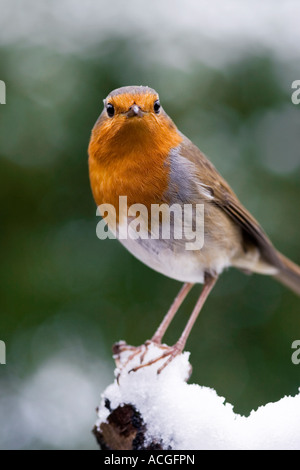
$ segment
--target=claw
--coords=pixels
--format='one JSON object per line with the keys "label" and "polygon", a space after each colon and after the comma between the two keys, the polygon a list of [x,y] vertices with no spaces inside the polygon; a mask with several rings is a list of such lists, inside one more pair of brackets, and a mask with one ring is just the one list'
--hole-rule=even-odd
{"label": "claw", "polygon": [[[150,366],[163,359],[168,358],[157,371],[157,374],[160,374],[165,368],[177,355],[181,354],[183,349],[180,344],[176,343],[175,345],[171,346],[163,345],[153,341],[147,340],[144,344],[136,347],[129,345],[123,341],[116,343],[113,347],[114,358],[119,369],[125,369],[128,365],[136,356],[140,354],[139,360],[140,364],[130,369],[128,372],[129,373],[135,372],[142,368]],[[154,345],[162,350],[162,354],[155,358],[146,362],[144,362],[149,349],[150,345]],[[126,352],[132,353],[127,356],[122,358],[122,354]]]}
{"label": "claw", "polygon": [[[144,345],[138,346],[132,346],[123,341],[114,344],[113,349],[113,356],[115,360],[117,367],[121,369],[125,368],[137,355],[142,353],[145,346]],[[121,355],[126,352],[131,352],[127,358],[122,360]]]}
{"label": "claw", "polygon": [[167,365],[171,363],[174,358],[178,355],[182,353],[181,347],[180,349],[178,346],[177,348],[175,344],[172,348],[171,346],[171,351],[169,352],[169,356],[166,362],[158,369],[157,374],[160,374]]}
{"label": "claw", "polygon": [[141,369],[142,368],[150,366],[163,359],[169,356],[169,357],[165,363],[157,370],[157,374],[160,374],[165,367],[178,355],[181,354],[182,350],[176,343],[175,345],[170,347],[168,346],[161,346],[163,347],[161,348],[166,350],[163,354],[156,358],[144,364],[142,363],[138,366],[137,366],[133,368],[128,372],[135,372]]}
{"label": "claw", "polygon": [[112,348],[113,355],[119,355],[124,352],[127,351],[136,349],[136,347],[129,345],[124,341],[120,341],[116,343],[115,343]]}
{"label": "claw", "polygon": [[168,349],[168,346],[160,344],[160,343],[151,340],[147,340],[144,344],[144,350],[142,354],[141,355],[140,360],[140,364],[143,364],[145,357],[148,351],[149,346],[154,343],[157,346],[161,349]]}

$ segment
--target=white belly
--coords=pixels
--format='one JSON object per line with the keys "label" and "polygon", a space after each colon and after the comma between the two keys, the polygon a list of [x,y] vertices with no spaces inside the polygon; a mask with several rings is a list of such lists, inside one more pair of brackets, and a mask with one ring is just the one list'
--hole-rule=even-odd
{"label": "white belly", "polygon": [[207,247],[197,251],[189,251],[177,244],[173,247],[169,241],[162,240],[140,239],[136,240],[128,239],[125,240],[120,240],[124,247],[138,259],[153,269],[169,277],[182,282],[203,283],[205,272],[210,272],[214,274],[220,274],[224,268],[229,266],[230,262],[227,256],[220,256],[220,251],[217,258],[208,255]]}

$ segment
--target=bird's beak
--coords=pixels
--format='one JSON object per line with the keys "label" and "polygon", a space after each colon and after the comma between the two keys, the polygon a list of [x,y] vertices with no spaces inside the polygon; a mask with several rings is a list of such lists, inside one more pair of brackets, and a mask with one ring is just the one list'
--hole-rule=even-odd
{"label": "bird's beak", "polygon": [[129,118],[135,117],[135,116],[139,117],[143,117],[144,113],[138,105],[134,104],[135,105],[132,105],[126,113],[126,116]]}

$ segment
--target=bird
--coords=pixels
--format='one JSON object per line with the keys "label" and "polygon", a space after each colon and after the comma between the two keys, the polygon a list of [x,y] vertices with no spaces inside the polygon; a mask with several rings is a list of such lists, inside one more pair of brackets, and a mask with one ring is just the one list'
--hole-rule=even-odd
{"label": "bird", "polygon": [[[105,210],[107,204],[115,208],[115,221],[112,215],[107,216],[106,221],[113,233],[121,233],[129,224],[127,209],[138,204],[149,210],[155,205],[184,207],[189,205],[193,208],[191,223],[195,229],[195,208],[199,205],[203,207],[202,231],[205,239],[200,249],[186,250],[186,239],[177,239],[174,235],[167,238],[162,237],[161,229],[164,221],[159,220],[159,238],[144,237],[134,238],[120,236],[119,240],[134,256],[154,270],[183,283],[182,287],[152,338],[146,344],[154,343],[161,346],[163,351],[159,358],[138,366],[134,370],[152,363],[159,359],[166,358],[160,372],[179,354],[183,351],[192,328],[208,296],[222,272],[231,266],[247,273],[258,273],[272,276],[300,296],[300,267],[278,251],[256,220],[241,203],[229,185],[206,156],[179,130],[163,108],[158,93],[148,86],[124,86],[110,92],[104,100],[104,107],[92,130],[88,150],[89,177],[93,197],[98,207],[103,207],[102,216],[108,215]],[[178,341],[172,346],[163,345],[161,340],[179,308],[195,284],[204,284],[200,296]],[[145,231],[154,232],[148,214],[143,218]],[[126,204],[120,205],[120,196],[126,197]]]}

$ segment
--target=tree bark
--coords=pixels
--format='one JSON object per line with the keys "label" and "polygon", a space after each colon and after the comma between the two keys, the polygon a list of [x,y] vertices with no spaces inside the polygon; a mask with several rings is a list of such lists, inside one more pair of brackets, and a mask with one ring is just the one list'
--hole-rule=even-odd
{"label": "tree bark", "polygon": [[[146,442],[145,436],[146,426],[141,415],[132,404],[126,404],[125,405],[119,406],[114,410],[112,410],[106,422],[94,427],[93,432],[99,445],[102,450],[160,450],[165,449],[162,442],[160,442],[154,439],[150,442]],[[109,400],[106,400],[105,405],[110,410],[110,406]]]}

